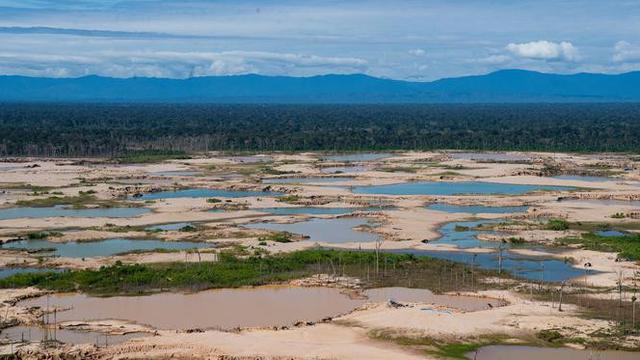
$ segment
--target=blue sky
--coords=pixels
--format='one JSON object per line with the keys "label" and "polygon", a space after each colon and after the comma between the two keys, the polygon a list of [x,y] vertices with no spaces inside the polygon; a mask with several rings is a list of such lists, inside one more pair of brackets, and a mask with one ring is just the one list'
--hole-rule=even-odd
{"label": "blue sky", "polygon": [[383,1],[249,0],[169,0],[165,1],[145,0],[0,0],[0,74],[60,77],[72,77],[95,74],[118,77],[143,76],[181,78],[192,76],[245,74],[305,76],[332,73],[361,73],[388,78],[423,81],[455,76],[479,74],[506,68],[518,68],[559,73],[591,72],[618,73],[640,69],[640,1],[538,0],[506,1],[439,0],[435,1],[394,0]]}

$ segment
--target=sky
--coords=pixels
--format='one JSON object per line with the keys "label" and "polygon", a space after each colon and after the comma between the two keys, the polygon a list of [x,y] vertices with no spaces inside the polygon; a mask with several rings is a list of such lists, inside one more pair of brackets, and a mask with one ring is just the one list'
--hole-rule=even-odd
{"label": "sky", "polygon": [[442,78],[482,74],[502,69],[524,69],[556,73],[594,72],[599,73],[620,73],[640,69],[640,0],[484,0],[389,0],[385,1],[293,0],[125,0],[0,0],[0,74],[55,77],[75,77],[89,75],[120,77],[137,76],[179,78],[203,76],[249,74],[300,76],[361,73],[378,77],[415,81],[429,81]]}

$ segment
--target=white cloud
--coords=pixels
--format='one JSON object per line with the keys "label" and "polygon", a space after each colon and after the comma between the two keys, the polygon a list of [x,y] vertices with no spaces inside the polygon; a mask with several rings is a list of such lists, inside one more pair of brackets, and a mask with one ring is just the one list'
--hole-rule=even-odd
{"label": "white cloud", "polygon": [[224,51],[220,52],[111,50],[104,50],[85,54],[63,55],[53,55],[41,53],[17,52],[0,54],[0,68],[14,68],[8,73],[27,74],[37,76],[79,76],[90,74],[118,77],[142,76],[180,78],[195,76],[220,75],[232,75],[254,73],[273,75],[283,75],[304,76],[328,73],[344,73],[365,72],[369,66],[366,60],[352,57],[330,57],[314,55],[257,51]]}
{"label": "white cloud", "polygon": [[492,65],[499,65],[507,63],[511,61],[510,57],[506,55],[491,55],[484,58],[479,59],[475,62]]}
{"label": "white cloud", "polygon": [[506,49],[513,54],[519,57],[524,58],[542,60],[551,60],[574,61],[579,60],[579,55],[578,50],[572,43],[563,41],[564,42],[557,43],[544,40],[525,43],[511,43],[506,46]]}
{"label": "white cloud", "polygon": [[635,46],[625,41],[620,41],[615,44],[614,48],[613,61],[621,63],[634,62],[640,62],[640,46]]}
{"label": "white cloud", "polygon": [[414,49],[412,49],[407,52],[411,55],[420,57],[425,55],[426,53],[426,51],[422,49],[418,48]]}

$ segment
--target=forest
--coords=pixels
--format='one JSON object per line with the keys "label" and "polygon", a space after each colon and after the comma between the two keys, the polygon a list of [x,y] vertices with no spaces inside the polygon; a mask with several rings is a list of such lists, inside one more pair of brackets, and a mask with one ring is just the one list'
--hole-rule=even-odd
{"label": "forest", "polygon": [[595,152],[637,152],[640,147],[640,104],[474,104],[382,105],[312,105],[126,104],[0,103],[0,156],[95,157],[115,157],[135,151],[164,151],[186,153],[219,150],[232,152],[253,151],[300,151],[304,150],[345,151],[408,149],[422,150],[445,149]]}

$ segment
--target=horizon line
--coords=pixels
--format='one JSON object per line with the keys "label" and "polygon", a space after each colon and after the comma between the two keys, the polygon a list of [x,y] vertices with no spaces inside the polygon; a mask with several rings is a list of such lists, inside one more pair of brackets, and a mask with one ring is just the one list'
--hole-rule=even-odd
{"label": "horizon line", "polygon": [[583,72],[567,73],[559,73],[547,72],[518,68],[507,68],[479,74],[475,74],[445,77],[432,80],[418,81],[420,80],[399,79],[377,76],[364,73],[331,73],[302,76],[288,75],[280,75],[253,73],[218,75],[208,75],[179,78],[165,77],[141,76],[118,77],[96,74],[89,74],[80,76],[60,77],[11,74],[0,74],[0,77],[18,77],[35,79],[68,80],[88,78],[93,77],[122,80],[139,79],[174,80],[179,81],[206,78],[223,78],[253,76],[272,78],[284,78],[307,79],[323,77],[337,76],[361,76],[376,79],[401,82],[414,83],[431,83],[443,80],[487,76],[503,72],[516,72],[533,73],[542,75],[565,76],[589,75],[610,76],[617,76],[636,73],[640,73],[640,70],[635,70],[616,73]]}

